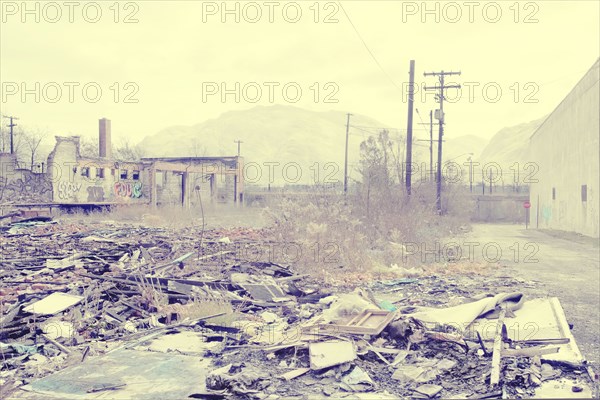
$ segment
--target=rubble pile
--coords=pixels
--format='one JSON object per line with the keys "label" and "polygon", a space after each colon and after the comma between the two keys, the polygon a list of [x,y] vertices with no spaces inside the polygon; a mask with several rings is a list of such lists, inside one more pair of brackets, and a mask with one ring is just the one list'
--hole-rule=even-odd
{"label": "rubble pile", "polygon": [[1,259],[0,349],[2,356],[0,375],[1,397],[27,398],[42,395],[58,398],[103,394],[103,398],[238,398],[267,399],[321,397],[344,398],[527,398],[535,395],[591,397],[595,376],[580,354],[557,298],[528,299],[522,292],[523,282],[503,276],[426,276],[413,273],[391,279],[358,283],[353,287],[325,287],[321,281],[265,256],[259,243],[269,242],[268,231],[245,229],[216,230],[151,228],[108,221],[94,224],[65,223],[44,219],[6,224],[0,233]]}

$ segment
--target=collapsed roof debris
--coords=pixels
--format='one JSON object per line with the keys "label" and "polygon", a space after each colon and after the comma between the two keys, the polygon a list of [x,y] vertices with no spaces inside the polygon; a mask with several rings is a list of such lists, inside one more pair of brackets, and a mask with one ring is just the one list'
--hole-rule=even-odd
{"label": "collapsed roof debris", "polygon": [[[248,258],[252,248],[269,239],[267,231],[240,229],[204,231],[201,249],[198,228],[173,229],[153,228],[109,222],[92,224],[46,221],[7,224],[0,235],[2,250],[0,336],[2,398],[85,398],[93,394],[105,398],[249,398],[256,399],[303,398],[308,395],[341,398],[457,398],[592,397],[597,378],[580,353],[558,298],[530,298],[519,290],[519,281],[489,276],[476,281],[468,278],[427,276],[363,282],[359,288],[325,287],[314,277],[295,273],[294,266]],[[501,289],[489,295],[480,287]]]}

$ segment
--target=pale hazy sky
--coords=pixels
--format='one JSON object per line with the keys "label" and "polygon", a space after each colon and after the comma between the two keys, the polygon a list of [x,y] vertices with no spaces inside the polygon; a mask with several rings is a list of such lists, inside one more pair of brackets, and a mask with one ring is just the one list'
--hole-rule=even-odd
{"label": "pale hazy sky", "polygon": [[[501,128],[535,119],[552,111],[600,55],[599,1],[465,2],[350,1],[338,2],[210,2],[194,1],[74,2],[72,8],[64,3],[1,1],[0,59],[1,113],[18,116],[22,126],[46,129],[53,135],[75,134],[96,136],[99,117],[111,118],[114,141],[127,135],[133,143],[170,125],[192,125],[234,109],[246,109],[257,105],[288,104],[319,111],[338,110],[372,117],[391,127],[406,128],[407,103],[402,89],[408,78],[409,59],[416,60],[416,84],[436,85],[435,78],[423,78],[423,71],[460,70],[463,75],[447,79],[465,85],[459,100],[445,102],[447,136],[470,134],[489,137]],[[424,98],[419,91],[414,99],[424,121],[436,105],[432,94]],[[235,93],[236,81],[239,85],[239,102],[229,93],[223,102],[219,93],[212,95],[206,89],[220,90],[221,83]],[[447,97],[454,98],[457,92],[449,91]],[[287,98],[281,89],[287,84]],[[223,14],[225,5],[232,13]]]}

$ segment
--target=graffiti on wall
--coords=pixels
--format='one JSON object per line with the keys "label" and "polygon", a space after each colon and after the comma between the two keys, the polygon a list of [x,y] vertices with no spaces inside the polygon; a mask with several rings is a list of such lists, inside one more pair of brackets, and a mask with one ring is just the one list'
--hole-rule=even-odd
{"label": "graffiti on wall", "polygon": [[547,205],[543,205],[541,209],[542,220],[543,219],[545,223],[547,225],[552,217],[552,207]]}
{"label": "graffiti on wall", "polygon": [[15,180],[9,180],[8,177],[0,177],[0,201],[6,200],[13,201],[17,200],[24,201],[48,201],[51,199],[52,187],[51,183],[43,176],[35,175],[31,174]]}
{"label": "graffiti on wall", "polygon": [[82,186],[82,183],[78,183],[65,181],[59,181],[58,186],[58,197],[63,200],[70,199],[74,198],[75,196],[80,190]]}
{"label": "graffiti on wall", "polygon": [[88,202],[99,202],[104,201],[104,191],[103,187],[99,186],[93,186],[87,188],[88,194]]}
{"label": "graffiti on wall", "polygon": [[121,182],[116,182],[114,185],[114,193],[117,197],[121,197],[140,198],[142,195],[142,183],[140,182],[131,183]]}

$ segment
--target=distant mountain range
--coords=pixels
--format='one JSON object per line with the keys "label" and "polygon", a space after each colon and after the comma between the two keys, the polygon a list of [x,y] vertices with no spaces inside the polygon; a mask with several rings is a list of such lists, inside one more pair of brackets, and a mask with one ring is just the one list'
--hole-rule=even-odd
{"label": "distant mountain range", "polygon": [[503,128],[493,136],[481,153],[480,160],[482,164],[491,162],[495,162],[503,166],[509,167],[517,162],[522,165],[529,161],[529,138],[547,117],[544,117],[525,123],[510,127]]}
{"label": "distant mountain range", "polygon": [[[177,126],[169,127],[142,140],[140,146],[147,157],[172,156],[229,156],[237,154],[237,145],[234,141],[241,140],[241,154],[247,163],[256,163],[253,171],[261,171],[261,177],[252,180],[255,184],[266,185],[269,181],[269,163],[280,163],[272,165],[271,184],[323,182],[326,175],[331,179],[341,181],[343,176],[346,114],[338,111],[316,112],[292,106],[274,105],[270,106],[259,106],[245,110],[227,112],[215,119],[210,119],[192,126]],[[464,163],[471,152],[474,160],[498,162],[502,165],[526,161],[529,137],[544,118],[538,120],[502,129],[489,141],[478,136],[468,135],[444,138],[443,157],[445,161],[455,159],[459,163]],[[355,114],[351,116],[349,148],[349,168],[351,177],[359,177],[355,169],[359,159],[360,142],[388,126],[370,117]],[[414,147],[414,159],[421,163],[429,163],[429,142],[417,141]],[[427,131],[417,130],[414,137],[423,140],[429,139]],[[437,145],[434,141],[433,158],[437,159]],[[395,131],[391,130],[390,134],[393,139]],[[297,178],[298,169],[303,174]],[[434,140],[438,130],[434,129]]]}
{"label": "distant mountain range", "polygon": [[[226,112],[219,117],[191,126],[177,126],[166,128],[154,135],[145,138],[139,145],[147,156],[229,156],[237,154],[237,144],[233,142],[241,139],[241,152],[246,164],[253,163],[260,168],[261,175],[260,179],[249,179],[254,183],[265,185],[269,183],[269,169],[273,172],[272,183],[278,185],[286,183],[305,183],[323,182],[326,178],[341,182],[343,178],[346,125],[346,114],[338,111],[316,112],[292,106],[273,105],[275,106],[259,106],[246,110]],[[365,131],[376,133],[387,126],[367,116],[355,114],[351,118],[351,133],[349,143],[349,164],[351,173],[358,161],[360,142],[369,135]],[[248,177],[259,168],[248,168]],[[297,177],[297,170],[301,171],[302,177]]]}

